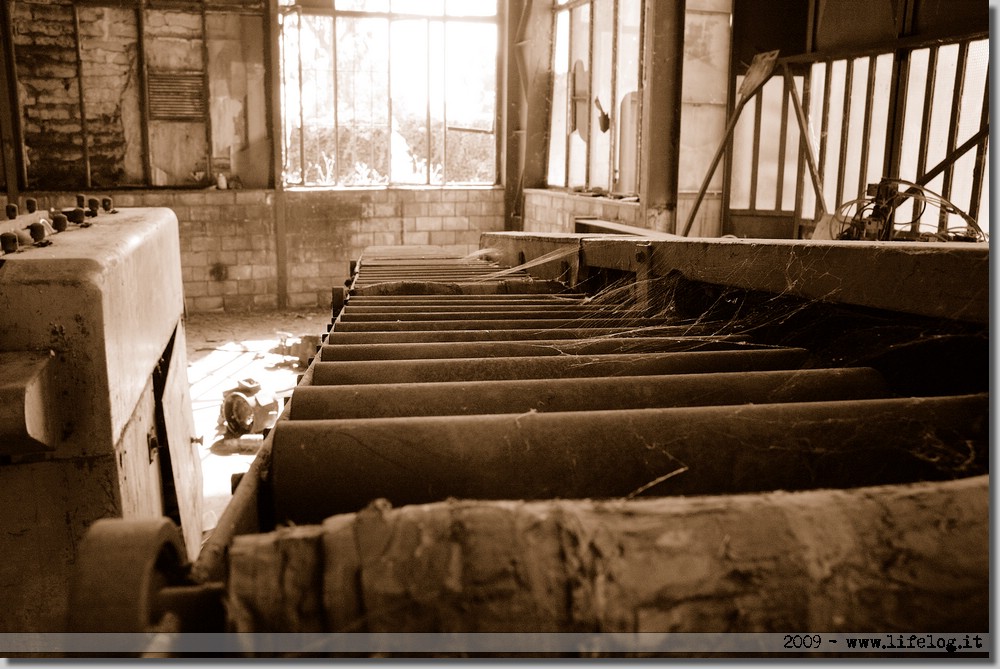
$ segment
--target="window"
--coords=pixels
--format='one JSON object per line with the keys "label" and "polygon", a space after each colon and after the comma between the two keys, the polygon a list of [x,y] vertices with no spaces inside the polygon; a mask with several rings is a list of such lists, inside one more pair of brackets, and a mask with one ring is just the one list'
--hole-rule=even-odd
{"label": "window", "polygon": [[284,1],[280,12],[282,108],[283,112],[284,184],[308,186],[494,184],[497,178],[497,63],[498,25],[496,0],[314,0]]}
{"label": "window", "polygon": [[[810,129],[808,144],[802,146],[792,95],[781,75],[773,77],[744,111],[734,133],[730,193],[730,216],[770,215],[791,217],[807,231],[824,211],[849,219],[869,197],[868,186],[889,177],[900,192],[929,172],[936,174],[917,196],[906,200],[894,211],[895,238],[919,236],[934,237],[965,230],[967,217],[986,225],[989,220],[989,138],[987,134],[989,107],[989,40],[976,38],[922,47],[807,62],[792,79]],[[892,140],[889,115],[893,94],[893,68],[902,57],[905,77],[901,101],[904,105],[897,148]],[[822,188],[822,201],[818,201],[806,164],[806,146],[811,147]],[[938,195],[951,204],[940,206]]]}
{"label": "window", "polygon": [[631,193],[638,191],[637,176],[638,151],[642,0],[595,0],[568,2],[562,0],[555,10],[555,38],[553,72],[553,101],[550,134],[548,184],[554,186]]}

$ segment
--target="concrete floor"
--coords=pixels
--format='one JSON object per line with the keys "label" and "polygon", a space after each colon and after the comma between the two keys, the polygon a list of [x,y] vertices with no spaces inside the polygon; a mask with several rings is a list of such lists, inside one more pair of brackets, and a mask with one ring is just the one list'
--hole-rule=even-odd
{"label": "concrete floor", "polygon": [[187,315],[186,324],[188,372],[197,437],[202,438],[200,450],[204,488],[203,523],[206,534],[212,530],[231,497],[231,476],[247,471],[262,440],[259,434],[234,438],[227,430],[220,413],[224,391],[236,388],[241,380],[251,378],[260,384],[259,396],[274,396],[280,409],[296,383],[296,377],[304,371],[298,359],[284,354],[282,345],[292,342],[298,337],[324,334],[330,319],[330,310],[292,311],[249,314],[197,313]]}

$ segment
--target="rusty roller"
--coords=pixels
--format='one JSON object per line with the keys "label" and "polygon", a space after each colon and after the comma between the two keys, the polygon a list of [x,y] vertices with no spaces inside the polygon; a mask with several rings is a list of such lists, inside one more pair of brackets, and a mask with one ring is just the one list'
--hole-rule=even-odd
{"label": "rusty roller", "polygon": [[662,327],[663,323],[662,319],[629,317],[617,317],[607,314],[603,314],[599,317],[552,319],[503,319],[410,321],[338,322],[337,330],[341,332],[386,332],[409,331],[462,330],[477,330],[556,329],[579,327],[613,327],[622,329],[635,328]]}
{"label": "rusty roller", "polygon": [[589,296],[583,293],[573,292],[563,292],[551,293],[538,292],[534,293],[495,295],[463,294],[435,294],[359,295],[352,292],[350,299],[352,305],[383,305],[397,304],[402,305],[428,303],[457,304],[482,303],[482,304],[501,303],[536,304],[573,303],[589,300]]}
{"label": "rusty roller", "polygon": [[291,420],[404,417],[411,416],[495,414],[503,413],[587,411],[689,406],[782,403],[842,399],[870,399],[886,396],[886,384],[880,374],[869,368],[847,368],[651,376],[598,377],[428,383],[306,386],[297,389],[290,413]]}
{"label": "rusty roller", "polygon": [[[575,322],[589,320],[603,322],[607,320],[626,320],[634,318],[637,314],[629,311],[613,312],[597,309],[577,310],[544,310],[470,311],[454,312],[450,311],[434,312],[429,311],[413,312],[400,311],[396,312],[388,311],[376,313],[360,313],[348,307],[341,313],[340,323],[359,322],[373,322],[378,323],[416,321],[496,321],[501,319],[506,322],[545,320],[552,322],[558,319]],[[654,321],[646,321],[647,325]]]}
{"label": "rusty roller", "polygon": [[639,376],[668,374],[785,369],[794,369],[804,362],[808,354],[804,349],[758,349],[754,350],[677,352],[641,354],[576,355],[551,357],[522,357],[370,361],[314,362],[312,381],[314,385],[429,382],[545,378],[571,378],[605,376]]}
{"label": "rusty roller", "polygon": [[354,344],[322,345],[319,357],[321,361],[464,358],[533,356],[591,355],[615,353],[662,352],[674,351],[750,349],[759,347],[747,342],[747,337],[740,335],[720,335],[699,337],[642,337],[519,341],[447,342],[388,344]]}
{"label": "rusty roller", "polygon": [[518,314],[529,314],[541,312],[550,313],[561,313],[588,310],[592,312],[598,312],[604,308],[597,305],[588,305],[576,303],[554,303],[550,304],[536,303],[527,304],[499,303],[472,305],[466,306],[450,304],[404,305],[383,306],[356,305],[352,302],[344,311],[353,314],[384,314],[389,315],[419,313],[467,313],[478,314],[483,313],[506,312],[516,309]]}
{"label": "rusty roller", "polygon": [[442,500],[449,497],[483,499],[613,498],[645,493],[664,495],[727,494],[783,489],[838,488],[944,478],[986,472],[988,445],[987,394],[954,397],[887,399],[635,410],[342,420],[280,421],[273,430],[271,483],[276,520],[303,523],[318,522],[331,514],[358,511],[375,499],[387,498],[394,506]]}
{"label": "rusty roller", "polygon": [[556,339],[578,339],[602,337],[618,337],[623,338],[657,336],[714,335],[718,333],[717,329],[702,327],[676,326],[652,326],[641,328],[623,326],[615,327],[589,327],[581,326],[569,328],[535,329],[508,329],[498,330],[482,329],[429,331],[425,330],[376,332],[347,332],[340,329],[337,323],[327,338],[330,345],[339,344],[414,343],[431,342],[447,342],[510,341]]}

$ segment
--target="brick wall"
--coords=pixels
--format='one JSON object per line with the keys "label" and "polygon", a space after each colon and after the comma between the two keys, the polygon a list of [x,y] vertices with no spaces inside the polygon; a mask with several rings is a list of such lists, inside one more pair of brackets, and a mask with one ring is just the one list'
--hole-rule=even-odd
{"label": "brick wall", "polygon": [[[277,241],[277,207],[284,196],[287,306],[295,308],[328,306],[332,287],[341,285],[348,276],[350,261],[356,259],[367,245],[432,244],[463,255],[478,249],[480,233],[504,229],[502,188],[458,188],[440,189],[303,190],[287,192],[280,196],[271,190],[197,190],[101,191],[90,194],[96,197],[111,196],[116,207],[168,207],[178,217],[182,268],[186,306],[189,312],[222,311],[239,312],[273,309],[280,305]],[[40,209],[75,207],[75,192],[25,193],[37,198]]]}
{"label": "brick wall", "polygon": [[18,90],[23,116],[23,129],[27,158],[30,162],[32,175],[53,184],[84,183],[81,126],[72,4],[68,1],[26,2],[12,3],[12,18],[18,80]]}
{"label": "brick wall", "polygon": [[289,306],[306,306],[328,303],[332,286],[340,285],[348,275],[350,260],[356,259],[364,247],[372,245],[434,244],[463,255],[479,249],[479,236],[483,232],[504,230],[503,190],[499,188],[401,189],[301,191],[286,191],[286,223],[289,266],[288,286]]}

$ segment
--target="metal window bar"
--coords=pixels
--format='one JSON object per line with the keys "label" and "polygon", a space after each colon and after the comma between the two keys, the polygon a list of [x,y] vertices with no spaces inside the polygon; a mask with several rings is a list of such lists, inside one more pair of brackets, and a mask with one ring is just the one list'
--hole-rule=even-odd
{"label": "metal window bar", "polygon": [[[983,183],[983,174],[986,163],[986,151],[988,144],[988,137],[980,141],[977,145],[975,163],[973,174],[972,190],[970,199],[969,216],[978,221]],[[987,67],[980,120],[980,128],[984,127],[989,122],[990,100],[990,86],[989,63]]]}
{"label": "metal window bar", "polygon": [[824,86],[821,113],[821,125],[818,167],[820,178],[826,181],[826,157],[828,148],[827,141],[830,120],[829,115],[830,109],[831,83],[833,71],[833,61],[826,61],[825,66]]}
{"label": "metal window bar", "polygon": [[[934,47],[929,50],[922,115],[918,157],[916,170],[918,174],[922,174],[926,171],[928,150],[930,138],[930,133],[926,131],[931,127],[932,106],[936,85],[937,62],[938,48]],[[919,228],[919,222],[914,220],[910,230],[916,233]]]}
{"label": "metal window bar", "polygon": [[790,92],[782,86],[781,97],[780,130],[777,164],[775,204],[774,209],[778,211],[783,210],[783,193],[787,146],[788,120],[789,107],[788,102]]}
{"label": "metal window bar", "polygon": [[[800,132],[796,170],[794,206],[793,215],[794,223],[794,238],[800,238],[802,234],[802,226],[801,222],[804,218],[805,196],[807,189],[802,186],[806,177],[807,163],[807,155],[811,148],[811,138]],[[802,90],[801,107],[805,118],[809,117],[812,99],[811,92],[811,68],[807,68],[802,78]],[[796,95],[797,91],[788,90],[786,85],[787,95]],[[795,84],[794,78],[789,76],[791,85]],[[816,204],[813,205],[815,211]]]}
{"label": "metal window bar", "polygon": [[563,187],[569,187],[570,169],[571,137],[572,131],[571,126],[574,84],[575,78],[572,70],[574,37],[573,22],[573,13],[578,5],[575,5],[567,10],[568,22],[567,41],[567,61],[566,65],[567,79],[566,88],[565,111],[567,121],[564,142],[565,147],[564,156],[564,170]]}
{"label": "metal window bar", "polygon": [[756,204],[758,184],[758,177],[760,162],[760,145],[761,125],[763,101],[763,87],[756,97],[755,102],[753,125],[753,138],[751,163],[752,167],[751,172],[749,199],[749,209],[753,210],[757,209]]}
{"label": "metal window bar", "polygon": [[592,116],[591,101],[595,95],[595,85],[593,61],[594,51],[594,36],[595,24],[597,19],[594,1],[588,2],[588,77],[588,102],[586,109],[588,136],[586,143],[584,181],[584,186],[588,188],[592,185],[590,180],[591,162],[591,153],[594,142],[595,130],[594,124],[590,120]]}
{"label": "metal window bar", "polygon": [[[952,96],[951,114],[949,124],[946,155],[955,150],[957,143],[959,116],[964,88],[964,81],[967,68],[968,50],[968,42],[961,42],[959,46],[954,85]],[[952,183],[954,171],[952,162],[944,170],[941,194],[946,200],[951,198]],[[948,228],[949,214],[942,207],[939,211],[938,232],[944,232]]]}
{"label": "metal window bar", "polygon": [[611,97],[608,103],[609,109],[605,111],[610,115],[610,134],[607,159],[608,165],[608,189],[612,191],[618,180],[616,154],[618,147],[618,136],[619,112],[617,103],[618,95],[618,69],[619,29],[620,25],[619,16],[619,0],[612,0],[612,23],[611,27],[612,39],[612,57],[610,66],[611,76]]}
{"label": "metal window bar", "polygon": [[870,143],[874,92],[877,63],[875,56],[868,56],[868,64],[865,101],[865,108],[863,120],[861,152],[860,156],[861,160],[858,177],[857,192],[864,193],[866,188],[871,141]]}
{"label": "metal window bar", "polygon": [[204,98],[207,102],[204,107],[203,122],[205,126],[206,156],[206,175],[211,179],[214,173],[214,146],[213,129],[211,119],[211,96],[209,79],[208,75],[209,65],[208,29],[205,5],[201,2],[200,13],[200,18],[202,33],[202,89]]}
{"label": "metal window bar", "polygon": [[300,127],[299,128],[299,184],[304,185],[306,176],[305,172],[306,168],[305,161],[305,141],[304,139],[305,131],[303,93],[303,68],[302,45],[302,13],[301,8],[296,7],[298,40],[297,44],[298,58],[298,84],[299,94],[298,98]]}
{"label": "metal window bar", "polygon": [[853,60],[849,59],[846,62],[841,118],[841,127],[836,189],[835,205],[845,201],[844,186],[848,148],[850,136],[850,121],[853,92]]}

